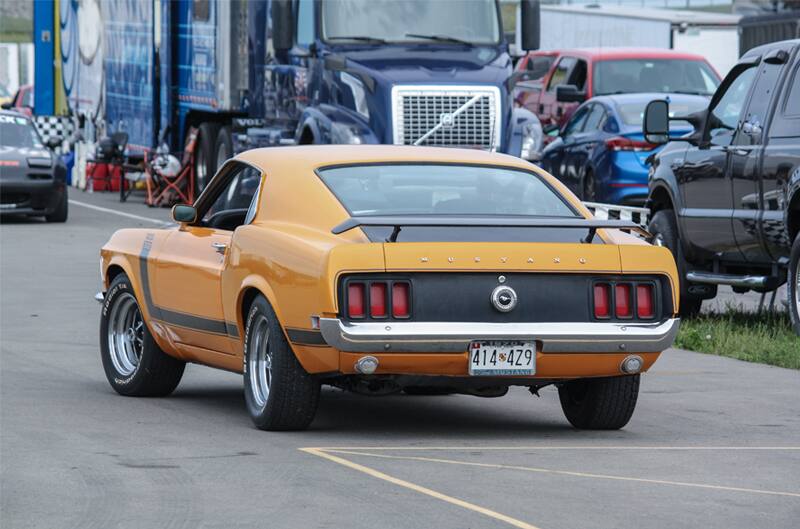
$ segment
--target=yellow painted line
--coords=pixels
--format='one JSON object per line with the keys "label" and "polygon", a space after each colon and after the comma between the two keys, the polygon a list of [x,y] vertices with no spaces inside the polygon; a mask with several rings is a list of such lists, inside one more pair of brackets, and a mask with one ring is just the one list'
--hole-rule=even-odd
{"label": "yellow painted line", "polygon": [[577,477],[625,481],[688,487],[737,492],[794,497],[800,498],[800,493],[714,485],[695,483],[620,476],[570,471],[548,469],[532,467],[473,462],[414,456],[397,456],[338,449],[329,449],[325,451],[351,455],[398,460],[407,460],[436,463],[498,469],[505,469]]}
{"label": "yellow painted line", "polygon": [[556,445],[552,446],[542,446],[365,446],[309,447],[314,450],[330,451],[347,450],[388,451],[477,451],[485,450],[498,451],[506,450],[511,451],[534,450],[668,450],[685,451],[698,450],[741,451],[800,451],[800,446],[619,446],[615,445],[609,446],[595,445],[583,446]]}
{"label": "yellow painted line", "polygon": [[301,451],[323,458],[373,477],[413,491],[458,506],[521,529],[540,529],[533,525],[486,508],[474,504],[398,478],[328,453],[319,448],[300,448]]}

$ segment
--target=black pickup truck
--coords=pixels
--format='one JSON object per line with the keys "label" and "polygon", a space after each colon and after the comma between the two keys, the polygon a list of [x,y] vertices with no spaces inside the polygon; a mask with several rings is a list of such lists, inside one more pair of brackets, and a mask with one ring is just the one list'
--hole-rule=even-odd
{"label": "black pickup truck", "polygon": [[[681,313],[686,315],[698,312],[702,300],[716,297],[717,285],[730,285],[737,292],[771,292],[788,281],[788,304],[795,330],[800,335],[800,137],[800,40],[791,40],[761,46],[748,51],[728,74],[711,100],[707,109],[688,116],[670,116],[668,100],[657,100],[649,104],[643,118],[647,141],[669,144],[651,158],[648,206],[651,213],[649,228],[656,243],[669,247],[675,256],[681,280]],[[692,134],[676,139],[669,137],[669,121],[679,118],[690,121],[696,130]]]}

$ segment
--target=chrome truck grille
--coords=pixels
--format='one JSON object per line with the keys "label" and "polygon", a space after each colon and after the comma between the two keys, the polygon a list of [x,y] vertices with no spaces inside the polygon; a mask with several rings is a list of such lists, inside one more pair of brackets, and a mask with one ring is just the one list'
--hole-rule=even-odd
{"label": "chrome truck grille", "polygon": [[392,103],[394,144],[473,148],[488,150],[495,150],[500,146],[501,102],[499,89],[495,87],[471,86],[395,86],[392,90]]}

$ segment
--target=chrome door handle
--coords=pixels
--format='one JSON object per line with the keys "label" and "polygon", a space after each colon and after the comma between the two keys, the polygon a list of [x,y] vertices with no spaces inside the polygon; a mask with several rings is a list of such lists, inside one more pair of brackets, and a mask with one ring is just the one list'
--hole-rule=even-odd
{"label": "chrome door handle", "polygon": [[225,254],[227,248],[227,244],[218,242],[215,242],[210,245],[215,249],[215,251],[223,255]]}

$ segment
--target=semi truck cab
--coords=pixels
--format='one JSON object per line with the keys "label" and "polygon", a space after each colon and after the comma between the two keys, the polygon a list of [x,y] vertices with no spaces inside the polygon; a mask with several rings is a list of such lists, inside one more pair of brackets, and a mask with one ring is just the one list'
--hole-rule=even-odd
{"label": "semi truck cab", "polygon": [[[458,0],[434,3],[427,0],[275,0],[244,5],[250,34],[247,55],[250,88],[228,123],[228,115],[204,115],[206,135],[216,133],[213,152],[203,158],[209,165],[209,176],[229,155],[256,147],[297,144],[391,144],[463,147],[497,151],[533,160],[541,147],[541,126],[534,113],[514,107],[510,92],[515,82],[511,57],[502,29],[498,0]],[[538,2],[527,1],[522,14],[529,29],[523,42],[534,48],[538,42]]]}

